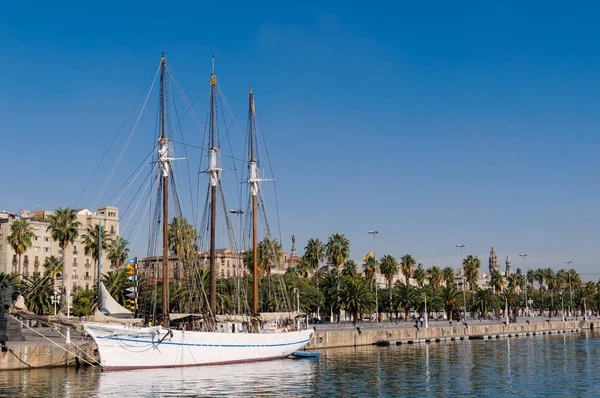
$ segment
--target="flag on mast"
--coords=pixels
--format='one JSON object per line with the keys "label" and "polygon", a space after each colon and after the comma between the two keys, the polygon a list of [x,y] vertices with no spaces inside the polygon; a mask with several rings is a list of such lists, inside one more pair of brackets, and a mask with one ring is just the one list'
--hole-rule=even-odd
{"label": "flag on mast", "polygon": [[363,261],[367,261],[369,258],[373,257],[373,251],[371,250],[363,257]]}

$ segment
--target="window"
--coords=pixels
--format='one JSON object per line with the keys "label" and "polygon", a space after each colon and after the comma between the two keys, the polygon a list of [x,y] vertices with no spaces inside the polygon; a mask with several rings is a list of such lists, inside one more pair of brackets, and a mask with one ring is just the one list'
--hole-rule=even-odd
{"label": "window", "polygon": [[39,240],[39,236],[35,235],[34,238],[35,241],[38,241]]}
{"label": "window", "polygon": [[45,241],[48,242],[49,242],[49,237],[45,237]]}
{"label": "window", "polygon": [[3,249],[3,245],[0,245],[0,251],[4,250]]}
{"label": "window", "polygon": [[50,248],[49,247],[45,247],[44,250],[46,253],[50,252]]}
{"label": "window", "polygon": [[0,239],[3,239],[3,234],[0,234]]}
{"label": "window", "polygon": [[103,216],[106,214],[102,211],[101,213],[100,211],[100,215]]}
{"label": "window", "polygon": [[111,217],[116,217],[116,213],[114,212],[108,212],[108,216]]}

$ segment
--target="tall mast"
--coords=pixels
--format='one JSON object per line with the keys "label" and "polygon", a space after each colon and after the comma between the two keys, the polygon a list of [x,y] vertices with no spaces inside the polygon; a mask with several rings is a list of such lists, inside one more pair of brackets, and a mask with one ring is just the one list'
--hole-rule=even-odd
{"label": "tall mast", "polygon": [[257,166],[254,151],[253,125],[254,117],[254,104],[252,88],[250,86],[249,97],[249,133],[250,155],[250,179],[252,199],[252,212],[253,256],[253,314],[258,314],[258,253],[257,230],[257,197],[260,181],[257,174]]}
{"label": "tall mast", "polygon": [[217,150],[215,142],[215,120],[216,116],[215,91],[217,81],[214,66],[214,54],[212,60],[213,64],[210,83],[211,87],[211,130],[210,153],[210,166],[209,170],[210,176],[211,193],[210,208],[211,213],[210,236],[210,286],[209,303],[211,314],[215,314],[216,310],[216,200],[218,176],[217,159]]}
{"label": "tall mast", "polygon": [[160,95],[161,117],[161,134],[159,140],[159,161],[161,168],[163,192],[162,198],[163,215],[162,219],[163,227],[163,256],[162,279],[162,285],[163,289],[162,296],[163,309],[162,318],[163,327],[169,327],[169,321],[168,312],[169,308],[169,283],[168,260],[168,178],[170,171],[170,163],[171,159],[168,156],[168,140],[165,134],[165,71],[166,61],[163,51],[161,61],[161,78]]}

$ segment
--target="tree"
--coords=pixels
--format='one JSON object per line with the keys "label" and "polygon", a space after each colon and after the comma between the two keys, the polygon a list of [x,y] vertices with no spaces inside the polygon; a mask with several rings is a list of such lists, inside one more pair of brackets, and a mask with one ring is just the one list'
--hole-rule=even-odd
{"label": "tree", "polygon": [[427,278],[427,274],[422,264],[419,264],[417,268],[414,271],[413,276],[418,286],[422,288]]}
{"label": "tree", "polygon": [[80,224],[77,220],[77,215],[75,210],[68,208],[60,208],[48,216],[49,223],[48,230],[51,231],[51,236],[53,240],[58,242],[63,254],[63,276],[62,280],[63,284],[63,301],[62,306],[64,307],[70,295],[70,291],[66,288],[70,286],[70,281],[72,274],[72,265],[66,259],[66,250],[69,244],[72,244],[79,235],[78,229]]}
{"label": "tree", "polygon": [[309,261],[307,260],[306,256],[302,256],[299,261],[297,265],[295,266],[295,270],[297,275],[302,278],[306,278],[310,275],[311,265]]}
{"label": "tree", "polygon": [[326,246],[326,256],[329,263],[334,265],[339,273],[340,272],[340,268],[343,263],[348,259],[350,252],[350,245],[349,240],[342,234],[336,233],[331,235]]}
{"label": "tree", "polygon": [[44,270],[45,270],[44,275],[49,276],[54,279],[55,278],[62,273],[62,269],[63,267],[62,263],[59,259],[52,255],[52,256],[46,258],[43,264]]}
{"label": "tree", "polygon": [[392,293],[393,279],[398,271],[398,264],[396,260],[393,256],[389,255],[384,255],[380,261],[380,269],[382,274],[386,279],[388,285],[389,297],[389,307],[390,319],[393,312],[392,295],[394,294]]}
{"label": "tree", "polygon": [[481,265],[481,260],[476,256],[472,255],[468,255],[463,262],[463,266],[466,280],[469,284],[469,288],[472,293],[477,286],[477,280],[479,276],[479,269]]}
{"label": "tree", "polygon": [[[315,278],[316,287],[317,291],[317,295],[319,295],[319,281],[320,275],[319,270],[321,261],[323,261],[325,257],[325,245],[321,242],[319,238],[312,238],[308,240],[304,255],[306,259],[312,266]],[[318,305],[317,310],[317,316],[319,316],[320,308]]]}
{"label": "tree", "polygon": [[349,279],[344,282],[340,291],[340,300],[341,308],[352,314],[354,324],[358,322],[358,314],[370,311],[370,310],[374,305],[374,300],[372,292],[371,292],[363,279]]}
{"label": "tree", "polygon": [[121,264],[126,261],[129,253],[128,242],[127,240],[119,236],[114,239],[110,239],[108,247],[108,255],[107,257],[110,261],[115,263],[118,268]]}
{"label": "tree", "polygon": [[369,286],[372,286],[372,283],[375,279],[375,277],[377,273],[378,266],[378,262],[372,257],[368,257],[364,265],[363,266],[363,270],[364,276]]}
{"label": "tree", "polygon": [[344,264],[342,268],[341,275],[342,277],[347,278],[355,279],[357,277],[358,273],[357,265],[355,261],[351,259],[348,259]]}
{"label": "tree", "polygon": [[401,271],[405,278],[405,282],[408,284],[413,274],[413,269],[416,264],[415,260],[414,259],[410,254],[405,254],[401,259]]}
{"label": "tree", "polygon": [[487,316],[488,312],[497,310],[500,306],[499,300],[492,290],[493,289],[487,288],[489,289],[477,289],[474,300],[474,307],[477,311],[481,312],[484,318],[488,317]]}
{"label": "tree", "polygon": [[452,312],[458,303],[458,299],[460,295],[460,293],[454,285],[448,285],[440,290],[438,297],[445,309],[447,313],[448,320],[452,320]]}
{"label": "tree", "polygon": [[77,317],[88,316],[92,314],[97,307],[97,301],[96,292],[92,290],[88,289],[84,289],[80,286],[77,286],[73,291],[73,309],[72,314]]}
{"label": "tree", "polygon": [[443,273],[443,277],[446,287],[450,286],[455,283],[454,282],[455,278],[455,273],[452,267],[445,267],[442,272]]}
{"label": "tree", "polygon": [[429,278],[430,284],[435,292],[438,290],[444,277],[442,270],[438,267],[437,266],[433,266],[427,270],[427,273]]}
{"label": "tree", "polygon": [[22,276],[21,263],[22,265],[21,259],[22,255],[26,252],[28,248],[32,246],[32,240],[34,236],[33,228],[26,220],[20,219],[14,221],[11,225],[11,234],[7,238],[8,243],[13,249],[18,257],[18,267],[17,274],[20,278]]}
{"label": "tree", "polygon": [[94,261],[94,280],[97,281],[98,269],[98,263],[100,252],[100,236],[102,241],[102,251],[108,250],[109,246],[109,236],[104,227],[100,226],[90,226],[86,229],[86,233],[82,235],[85,251],[86,255],[90,255]]}
{"label": "tree", "polygon": [[416,287],[409,284],[398,281],[395,285],[396,296],[397,302],[397,310],[403,310],[405,315],[405,321],[409,321],[408,314],[410,309],[418,304],[420,300],[420,296],[418,291]]}
{"label": "tree", "polygon": [[173,218],[169,226],[168,235],[169,249],[174,253],[185,263],[191,258],[195,251],[195,242],[197,235],[196,230],[191,226],[186,218],[182,216],[178,216]]}
{"label": "tree", "polygon": [[503,275],[498,271],[497,270],[493,270],[492,274],[490,276],[490,284],[493,288],[495,293],[499,293],[501,292],[503,287],[504,279]]}
{"label": "tree", "polygon": [[38,315],[42,315],[49,314],[52,306],[51,297],[53,293],[52,278],[48,277],[44,277],[40,278],[27,278],[23,279],[23,295],[28,309],[32,312]]}

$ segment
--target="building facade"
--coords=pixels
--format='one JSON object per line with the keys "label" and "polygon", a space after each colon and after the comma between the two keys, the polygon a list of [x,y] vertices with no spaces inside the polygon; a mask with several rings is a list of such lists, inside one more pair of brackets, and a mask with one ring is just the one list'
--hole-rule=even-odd
{"label": "building facade", "polygon": [[[109,237],[113,239],[119,236],[119,215],[118,208],[109,206],[103,206],[92,212],[87,209],[76,209],[77,219],[80,223],[79,233],[74,243],[68,246],[63,254],[58,242],[53,241],[49,229],[48,217],[53,211],[44,211],[31,212],[22,210],[17,213],[0,212],[0,272],[9,273],[17,273],[18,257],[13,249],[8,243],[8,237],[11,233],[11,224],[18,219],[24,219],[32,226],[34,234],[31,245],[22,256],[21,272],[23,277],[36,276],[43,276],[45,271],[44,262],[49,256],[56,256],[63,264],[63,273],[60,277],[66,276],[71,282],[72,288],[79,286],[86,288],[93,288],[98,279],[94,272],[94,261],[91,256],[86,255],[82,236],[86,233],[88,227],[100,224],[104,227]],[[110,264],[107,251],[102,252],[103,273],[107,273],[116,266]]]}

